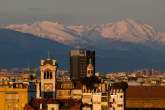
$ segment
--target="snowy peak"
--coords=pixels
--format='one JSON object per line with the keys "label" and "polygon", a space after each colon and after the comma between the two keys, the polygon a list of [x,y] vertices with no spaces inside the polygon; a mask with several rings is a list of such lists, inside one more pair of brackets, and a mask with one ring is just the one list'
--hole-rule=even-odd
{"label": "snowy peak", "polygon": [[109,38],[119,40],[126,42],[139,43],[143,43],[149,40],[156,40],[157,33],[152,27],[152,26],[144,24],[139,24],[134,21],[135,20],[129,19],[124,19],[126,20],[119,21],[112,24],[110,25],[112,26],[105,26],[102,31],[102,35],[106,38]]}
{"label": "snowy peak", "polygon": [[40,23],[40,21],[29,25],[25,24],[21,25],[10,25],[4,28],[6,28],[11,29],[22,32],[27,33],[29,33],[40,37],[49,39],[59,41],[57,42],[63,43],[67,45],[68,45],[73,42],[73,41],[77,39],[76,38],[68,33],[63,30],[65,30],[65,26],[61,24],[60,24],[57,22],[41,21]]}

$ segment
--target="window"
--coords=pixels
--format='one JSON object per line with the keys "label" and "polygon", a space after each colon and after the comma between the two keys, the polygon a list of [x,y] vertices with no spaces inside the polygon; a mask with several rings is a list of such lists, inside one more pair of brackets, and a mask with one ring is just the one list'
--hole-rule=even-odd
{"label": "window", "polygon": [[18,99],[18,94],[16,94],[16,99]]}
{"label": "window", "polygon": [[115,100],[113,97],[113,102],[114,104]]}
{"label": "window", "polygon": [[18,104],[15,104],[14,110],[18,110]]}
{"label": "window", "polygon": [[49,79],[49,71],[47,71],[47,79]]}
{"label": "window", "polygon": [[107,106],[101,106],[101,110],[107,110]]}
{"label": "window", "polygon": [[109,101],[109,106],[112,107],[112,103],[110,102]]}
{"label": "window", "polygon": [[12,95],[10,94],[8,94],[8,99],[11,99],[12,97]]}
{"label": "window", "polygon": [[44,72],[44,79],[46,79],[46,72]]}
{"label": "window", "polygon": [[107,102],[107,97],[102,97],[101,100],[103,102]]}
{"label": "window", "polygon": [[107,96],[107,93],[102,93],[102,96]]}
{"label": "window", "polygon": [[22,104],[22,110],[24,109],[24,104]]}
{"label": "window", "polygon": [[11,104],[8,104],[8,110],[11,110]]}
{"label": "window", "polygon": [[24,95],[22,95],[22,99],[24,99]]}
{"label": "window", "polygon": [[123,107],[123,105],[121,104],[116,105],[119,107]]}
{"label": "window", "polygon": [[48,70],[44,72],[44,79],[52,79],[53,76],[51,71],[49,70]]}
{"label": "window", "polygon": [[50,79],[52,79],[52,72],[50,72]]}

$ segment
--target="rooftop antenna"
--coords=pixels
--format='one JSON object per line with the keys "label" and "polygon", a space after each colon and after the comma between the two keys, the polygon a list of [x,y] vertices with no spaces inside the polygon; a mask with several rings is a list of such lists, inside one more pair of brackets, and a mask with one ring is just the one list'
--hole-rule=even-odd
{"label": "rooftop antenna", "polygon": [[24,69],[22,69],[22,73],[24,74]]}
{"label": "rooftop antenna", "polygon": [[50,51],[48,47],[48,58],[46,59],[50,60]]}
{"label": "rooftop antenna", "polygon": [[30,73],[30,64],[28,64],[28,70]]}
{"label": "rooftop antenna", "polygon": [[92,64],[92,59],[90,58],[89,60],[89,64]]}

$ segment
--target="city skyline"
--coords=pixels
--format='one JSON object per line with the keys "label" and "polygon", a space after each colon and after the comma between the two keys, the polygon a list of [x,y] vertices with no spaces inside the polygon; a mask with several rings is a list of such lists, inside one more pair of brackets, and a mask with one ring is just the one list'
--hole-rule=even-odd
{"label": "city skyline", "polygon": [[87,110],[165,110],[165,53],[165,14],[165,0],[0,0],[0,86],[0,110]]}

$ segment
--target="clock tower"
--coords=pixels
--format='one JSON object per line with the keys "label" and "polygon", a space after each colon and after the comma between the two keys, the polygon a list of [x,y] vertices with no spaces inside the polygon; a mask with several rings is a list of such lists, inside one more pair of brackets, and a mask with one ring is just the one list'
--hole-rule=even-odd
{"label": "clock tower", "polygon": [[56,75],[57,67],[56,60],[51,60],[49,56],[49,54],[47,60],[43,60],[42,58],[40,66],[41,76],[41,97],[44,98],[55,98],[55,93],[56,89],[55,91],[56,85]]}

